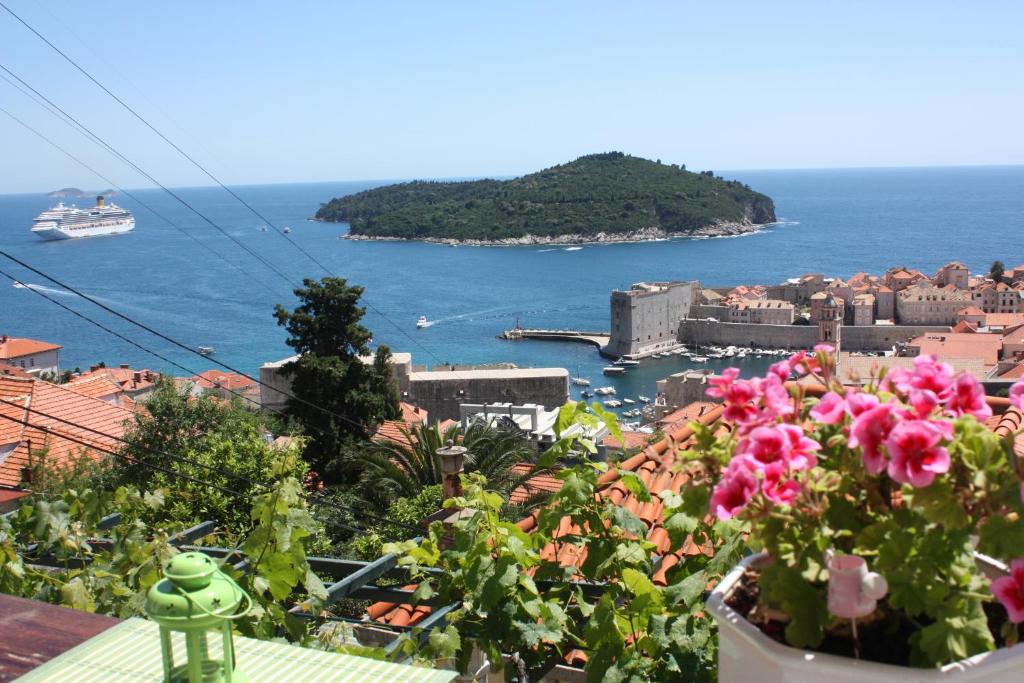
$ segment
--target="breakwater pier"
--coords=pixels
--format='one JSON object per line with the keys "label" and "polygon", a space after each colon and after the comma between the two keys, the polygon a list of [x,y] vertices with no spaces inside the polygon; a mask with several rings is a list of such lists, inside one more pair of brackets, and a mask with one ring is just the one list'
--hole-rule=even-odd
{"label": "breakwater pier", "polygon": [[592,345],[602,349],[607,346],[610,340],[610,334],[606,332],[571,330],[531,329],[517,327],[498,334],[498,339],[513,340],[528,339],[583,343]]}

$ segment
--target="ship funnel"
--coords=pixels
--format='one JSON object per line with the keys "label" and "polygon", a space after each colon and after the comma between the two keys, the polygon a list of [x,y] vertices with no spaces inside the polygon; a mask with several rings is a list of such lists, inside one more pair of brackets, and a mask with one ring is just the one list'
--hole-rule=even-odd
{"label": "ship funnel", "polygon": [[96,203],[97,207],[102,208],[104,207],[104,195],[100,195],[96,197]]}

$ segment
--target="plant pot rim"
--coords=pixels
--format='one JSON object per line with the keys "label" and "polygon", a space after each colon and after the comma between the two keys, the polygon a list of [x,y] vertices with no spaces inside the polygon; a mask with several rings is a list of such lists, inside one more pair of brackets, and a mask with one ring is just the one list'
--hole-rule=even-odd
{"label": "plant pot rim", "polygon": [[[716,586],[706,602],[707,611],[715,618],[720,630],[729,629],[734,635],[743,639],[748,646],[759,650],[779,665],[796,666],[814,669],[817,674],[832,671],[846,671],[856,668],[867,681],[871,675],[887,676],[902,675],[906,680],[923,681],[937,681],[954,680],[958,674],[983,668],[987,675],[1013,671],[1019,674],[1024,664],[1024,643],[973,656],[935,669],[907,667],[861,660],[797,648],[780,643],[769,637],[726,603],[726,598],[739,581],[747,568],[762,566],[768,558],[767,553],[761,552],[744,558]],[[991,563],[997,565],[1001,564],[978,554],[978,564]]]}

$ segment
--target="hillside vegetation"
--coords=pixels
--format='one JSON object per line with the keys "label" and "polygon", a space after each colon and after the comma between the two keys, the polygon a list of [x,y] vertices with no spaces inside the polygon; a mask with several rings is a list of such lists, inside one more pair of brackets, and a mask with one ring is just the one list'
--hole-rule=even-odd
{"label": "hillside vegetation", "polygon": [[527,237],[556,238],[562,236],[624,235],[654,228],[667,234],[684,234],[723,225],[752,225],[775,221],[773,200],[737,181],[727,181],[708,172],[694,173],[682,167],[613,152],[591,155],[508,181],[488,180],[457,182],[417,181],[386,186],[334,199],[321,206],[315,217],[320,220],[350,223],[352,235],[386,238],[475,240],[494,241]]}

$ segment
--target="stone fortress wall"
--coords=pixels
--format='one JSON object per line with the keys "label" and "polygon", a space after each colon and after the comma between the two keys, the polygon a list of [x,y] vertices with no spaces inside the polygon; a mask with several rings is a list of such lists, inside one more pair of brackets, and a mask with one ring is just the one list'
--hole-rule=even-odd
{"label": "stone fortress wall", "polygon": [[[709,345],[793,349],[811,349],[819,340],[817,327],[800,325],[769,325],[746,323],[725,323],[705,320],[685,319],[680,321],[678,332],[678,342],[689,345]],[[915,326],[891,325],[851,326],[843,325],[841,333],[841,348],[845,351],[889,351],[894,345],[931,332],[950,332],[949,326]]]}

